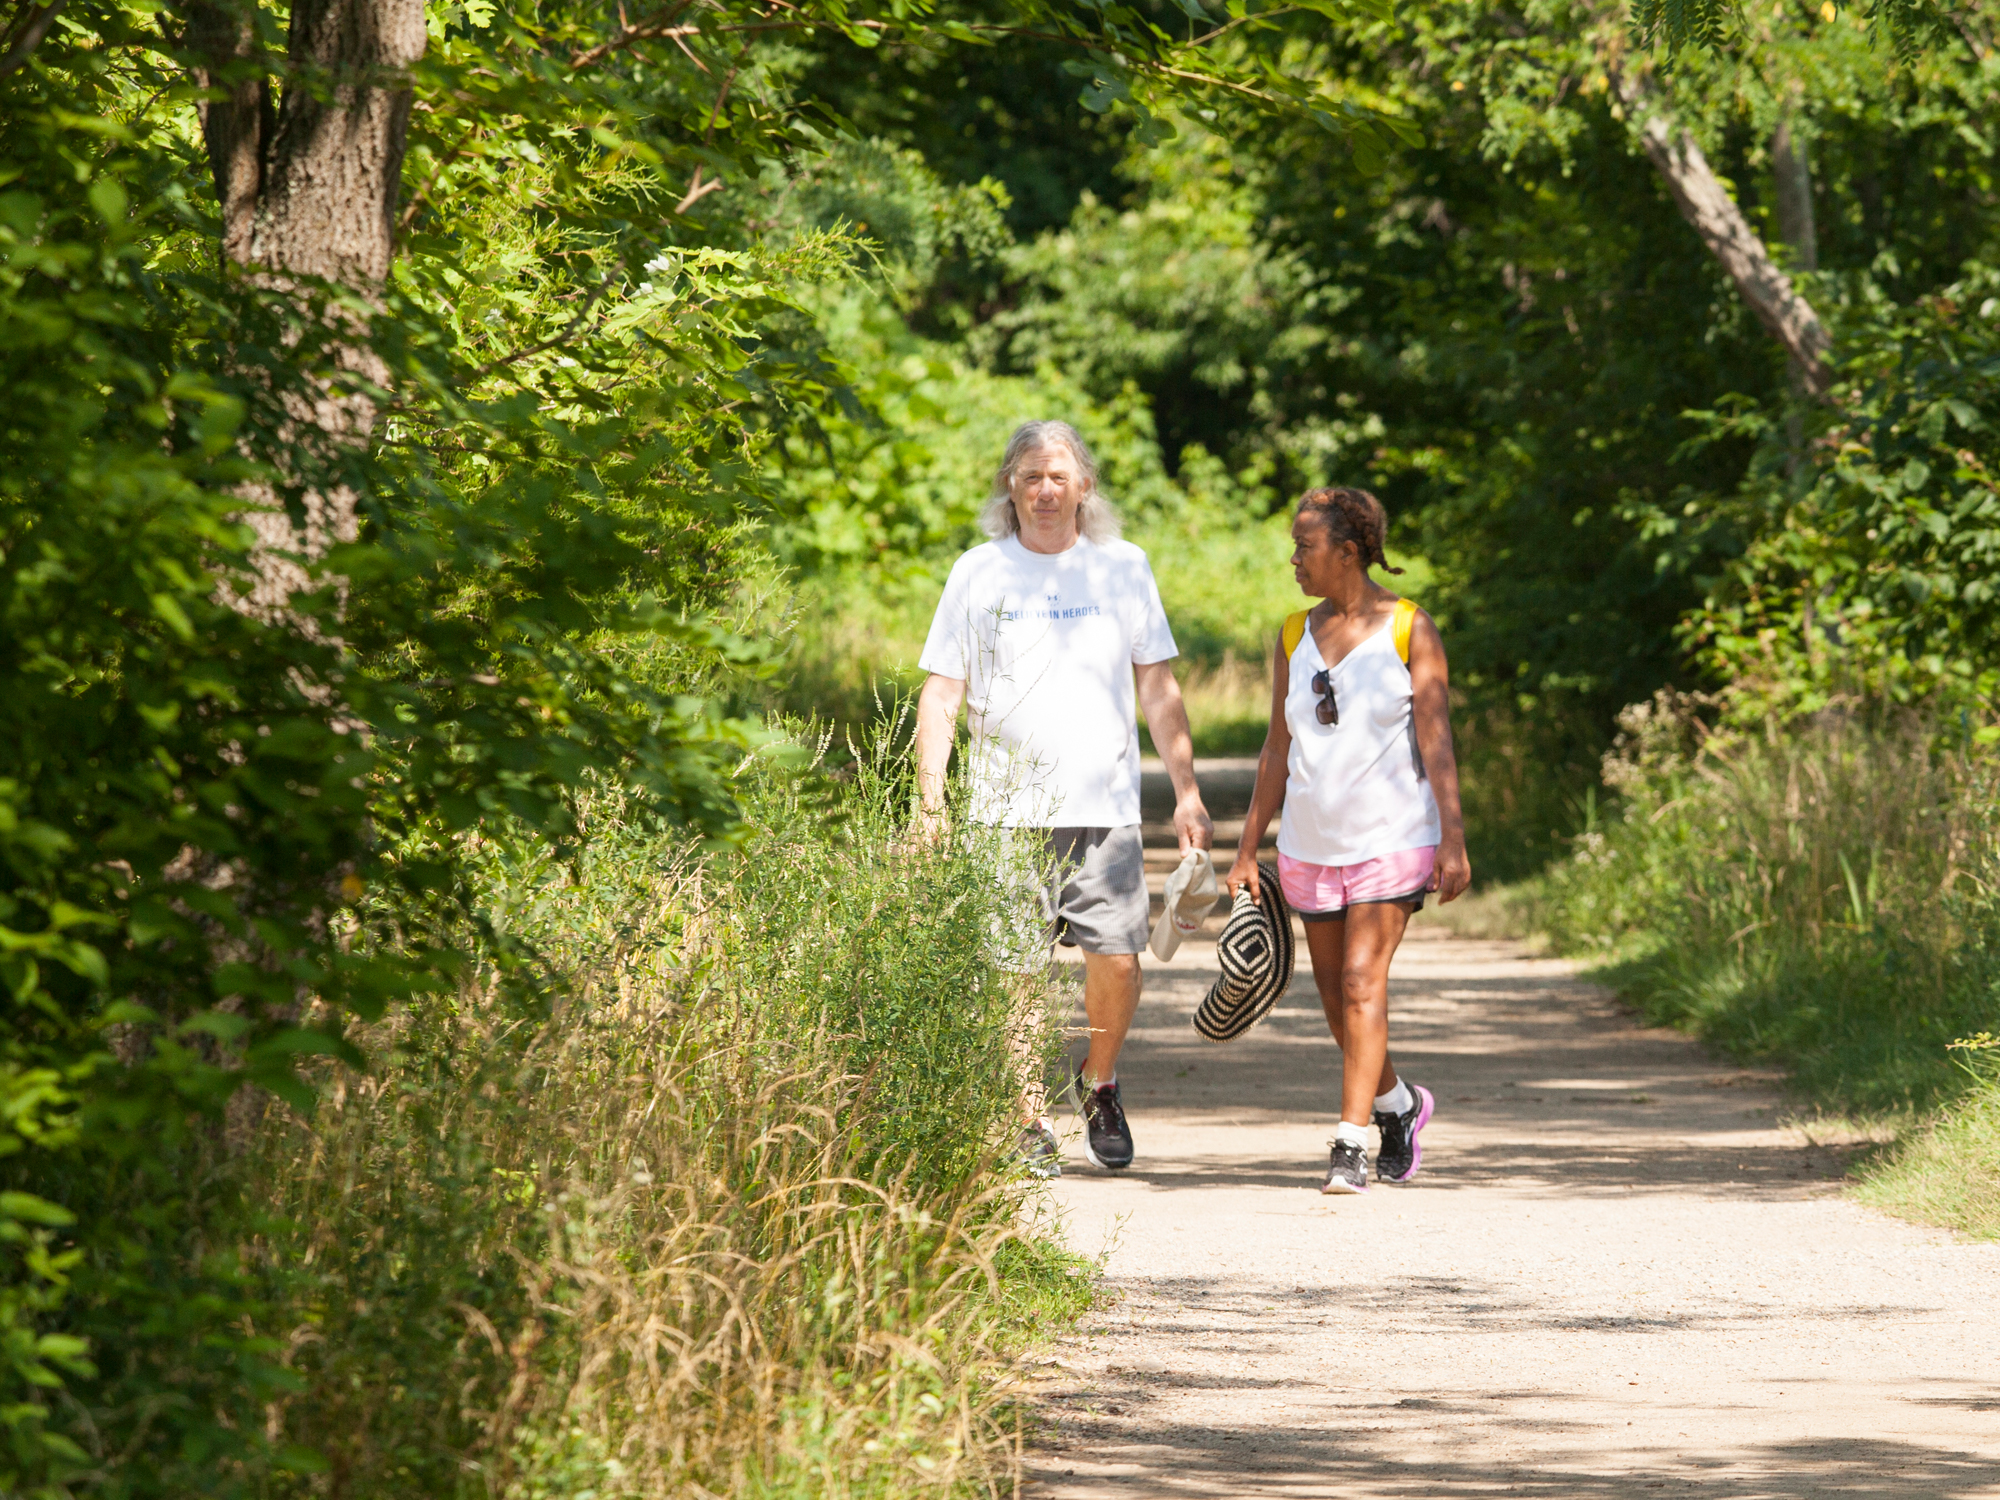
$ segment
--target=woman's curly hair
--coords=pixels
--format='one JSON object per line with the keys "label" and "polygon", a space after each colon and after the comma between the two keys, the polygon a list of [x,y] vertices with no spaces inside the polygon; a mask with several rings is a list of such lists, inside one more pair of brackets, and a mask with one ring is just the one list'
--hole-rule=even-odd
{"label": "woman's curly hair", "polygon": [[1356,545],[1364,570],[1378,565],[1390,574],[1400,574],[1405,570],[1387,564],[1384,551],[1387,517],[1383,506],[1373,494],[1362,489],[1345,487],[1325,487],[1307,491],[1298,501],[1298,514],[1317,514],[1335,543],[1350,541]]}

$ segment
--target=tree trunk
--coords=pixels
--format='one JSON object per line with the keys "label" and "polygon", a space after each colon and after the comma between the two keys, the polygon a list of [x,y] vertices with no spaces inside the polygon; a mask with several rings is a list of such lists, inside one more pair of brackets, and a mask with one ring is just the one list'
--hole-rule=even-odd
{"label": "tree trunk", "polygon": [[1682,213],[1726,271],[1765,327],[1785,345],[1803,389],[1816,397],[1824,396],[1831,383],[1831,339],[1817,314],[1775,262],[1692,138],[1674,123],[1667,104],[1653,80],[1613,72],[1614,86],[1638,131],[1642,148],[1666,183]]}
{"label": "tree trunk", "polygon": [[1770,148],[1776,192],[1776,208],[1780,237],[1792,251],[1792,263],[1800,270],[1809,272],[1818,270],[1812,176],[1805,145],[1793,133],[1788,118],[1780,121],[1773,133]]}
{"label": "tree trunk", "polygon": [[[187,44],[202,58],[196,81],[215,94],[200,112],[223,224],[221,252],[264,286],[305,296],[300,277],[336,283],[374,304],[389,270],[411,99],[407,71],[423,55],[426,39],[423,0],[293,0],[281,89],[274,104],[271,58],[257,46],[253,0],[186,0]],[[318,635],[317,622],[292,615],[290,599],[314,581],[305,563],[357,534],[358,495],[343,486],[309,488],[301,526],[288,514],[271,485],[245,487],[245,520],[255,533],[256,578],[247,596],[230,591],[231,602],[251,615]],[[323,454],[368,443],[377,416],[374,399],[339,382],[285,395],[288,440]],[[389,371],[368,346],[364,315],[338,311],[336,368],[380,389]],[[231,1095],[222,1128],[223,1145],[232,1157],[245,1150],[271,1101],[260,1089],[242,1088]],[[254,943],[236,938],[219,946],[224,956],[252,963],[269,959]],[[307,684],[336,718],[340,711],[330,684]],[[189,870],[190,878],[220,883],[234,872],[220,867]]]}
{"label": "tree trunk", "polygon": [[[1810,167],[1804,144],[1792,133],[1789,118],[1782,118],[1775,129],[1770,144],[1775,192],[1775,205],[1780,237],[1790,250],[1792,263],[1798,269],[1809,272],[1817,270],[1817,250]],[[1795,474],[1805,459],[1805,424],[1797,408],[1788,411],[1785,421],[1788,451],[1787,472]],[[1806,371],[1794,356],[1788,362],[1788,376],[1795,392],[1810,392]],[[1806,604],[1807,657],[1814,658],[1811,600]]]}
{"label": "tree trunk", "polygon": [[[288,273],[335,282],[372,300],[388,274],[411,101],[407,70],[422,57],[426,41],[423,0],[293,0],[280,98],[273,105],[270,58],[257,48],[251,0],[190,0],[188,42],[203,58],[197,81],[221,94],[202,106],[202,123],[221,210],[223,255],[281,289],[293,284]],[[315,556],[356,533],[357,496],[346,489],[309,493],[302,535],[269,493],[246,517],[259,536],[259,581],[247,605],[272,616],[308,581],[305,569],[285,554]],[[377,412],[367,395],[324,388],[312,398],[291,403],[299,437],[337,446],[367,443]],[[341,349],[337,364],[348,373],[379,387],[388,372],[359,337]]]}

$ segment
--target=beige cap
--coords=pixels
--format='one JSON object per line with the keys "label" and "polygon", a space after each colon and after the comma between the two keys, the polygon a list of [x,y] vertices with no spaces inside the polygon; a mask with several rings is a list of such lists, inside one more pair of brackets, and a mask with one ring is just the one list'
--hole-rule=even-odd
{"label": "beige cap", "polygon": [[1219,899],[1219,888],[1209,852],[1197,849],[1188,852],[1166,881],[1164,910],[1151,935],[1149,946],[1155,957],[1163,961],[1172,957],[1183,939],[1198,930]]}

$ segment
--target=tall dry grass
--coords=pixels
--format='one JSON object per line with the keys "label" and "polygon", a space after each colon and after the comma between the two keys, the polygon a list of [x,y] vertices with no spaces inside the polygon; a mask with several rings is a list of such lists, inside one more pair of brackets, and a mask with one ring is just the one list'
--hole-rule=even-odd
{"label": "tall dry grass", "polygon": [[1573,951],[1625,952],[1616,977],[1656,1018],[1685,1025],[1737,1052],[1784,1061],[1810,1097],[1851,1109],[1903,1111],[1925,1107],[1959,1087],[1946,1047],[1955,1038],[1992,1024],[2000,994],[2000,865],[1994,819],[2000,808],[2000,760],[1970,724],[1936,725],[1912,715],[1834,709],[1786,730],[1717,732],[1705,700],[1666,693],[1625,713],[1618,747],[1605,760],[1605,779],[1622,801],[1622,817],[1582,836],[1546,881],[1544,918],[1559,944]]}
{"label": "tall dry grass", "polygon": [[[492,905],[503,938],[458,994],[421,1002],[367,1039],[382,1065],[335,1085],[314,1128],[276,1123],[263,1143],[257,1190],[267,1209],[256,1260],[271,1287],[269,1327],[299,1385],[269,1405],[271,1434],[295,1454],[281,1491],[300,1495],[667,1496],[1011,1494],[1017,1433],[998,1375],[1010,1344],[1089,1295],[1075,1264],[1022,1230],[1025,1185],[1004,1163],[1014,1121],[1020,981],[994,965],[994,924],[1010,916],[980,841],[914,849],[901,839],[891,782],[879,776],[826,808],[779,789],[759,795],[760,828],[747,855],[696,862],[600,813],[583,867],[569,871],[530,851],[496,868]],[[506,952],[532,952],[544,971],[509,970]]]}

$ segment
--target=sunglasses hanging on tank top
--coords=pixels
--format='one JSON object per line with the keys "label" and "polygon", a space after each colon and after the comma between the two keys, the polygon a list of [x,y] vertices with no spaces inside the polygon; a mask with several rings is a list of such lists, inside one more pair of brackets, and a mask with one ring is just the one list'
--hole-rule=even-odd
{"label": "sunglasses hanging on tank top", "polygon": [[1310,682],[1311,690],[1322,697],[1315,707],[1315,713],[1319,724],[1338,726],[1339,715],[1330,668],[1314,674]]}

